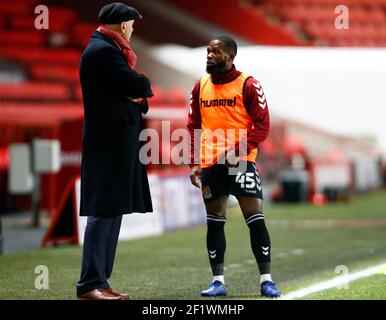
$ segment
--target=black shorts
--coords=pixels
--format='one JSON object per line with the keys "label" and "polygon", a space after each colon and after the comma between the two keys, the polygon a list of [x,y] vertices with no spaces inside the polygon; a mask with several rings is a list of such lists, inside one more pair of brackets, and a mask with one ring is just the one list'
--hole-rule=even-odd
{"label": "black shorts", "polygon": [[228,168],[223,165],[217,164],[207,168],[203,168],[201,174],[202,194],[205,203],[208,203],[218,198],[218,197],[231,194],[235,196],[242,196],[263,199],[261,180],[258,172],[255,163],[247,161],[246,166],[246,170],[238,170],[231,175]]}

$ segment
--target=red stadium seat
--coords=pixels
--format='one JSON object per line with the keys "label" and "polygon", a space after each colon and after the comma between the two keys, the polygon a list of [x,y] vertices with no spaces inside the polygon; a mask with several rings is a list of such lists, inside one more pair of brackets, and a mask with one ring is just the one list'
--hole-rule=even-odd
{"label": "red stadium seat", "polygon": [[46,42],[46,37],[44,33],[37,31],[39,30],[31,29],[33,30],[28,32],[26,31],[9,31],[11,30],[4,31],[0,31],[0,43],[5,46],[44,46]]}
{"label": "red stadium seat", "polygon": [[32,5],[27,3],[17,2],[2,1],[0,4],[0,16],[25,14],[29,12],[34,12],[30,9],[32,9]]}
{"label": "red stadium seat", "polygon": [[35,19],[36,18],[31,15],[21,15],[16,16],[13,16],[11,20],[10,18],[10,26],[14,29],[31,29],[34,25]]}
{"label": "red stadium seat", "polygon": [[8,169],[9,165],[9,155],[8,148],[0,148],[0,171],[6,171]]}
{"label": "red stadium seat", "polygon": [[[0,147],[9,145],[13,141],[24,141],[25,137],[21,137],[17,139],[14,135],[15,131],[21,131],[16,129],[39,127],[53,127],[60,121],[74,119],[78,119],[83,117],[83,109],[81,104],[62,104],[58,105],[52,104],[43,105],[39,104],[28,104],[26,105],[19,105],[17,106],[7,105],[0,107]],[[7,130],[8,128],[12,130]]]}
{"label": "red stadium seat", "polygon": [[71,24],[69,23],[74,23],[77,19],[77,14],[75,10],[70,8],[58,7],[54,7],[50,6],[49,9],[50,19],[57,20],[59,20]]}
{"label": "red stadium seat", "polygon": [[71,98],[71,93],[67,85],[62,84],[58,84],[39,82],[24,82],[26,83],[8,84],[0,84],[0,100],[3,101],[69,101]]}
{"label": "red stadium seat", "polygon": [[177,87],[168,90],[167,94],[171,103],[177,105],[185,105],[188,101],[189,100],[181,89]]}
{"label": "red stadium seat", "polygon": [[67,66],[53,65],[35,64],[30,67],[30,74],[33,79],[39,81],[47,81],[51,80],[56,81],[63,81],[75,83],[79,83],[79,71],[77,66]]}
{"label": "red stadium seat", "polygon": [[83,101],[83,99],[81,87],[79,84],[78,86],[76,86],[74,90],[75,90],[74,94],[76,101]]}
{"label": "red stadium seat", "polygon": [[89,41],[92,34],[98,26],[97,24],[81,23],[77,23],[73,28],[71,34],[71,42],[76,45],[83,47],[86,47]]}
{"label": "red stadium seat", "polygon": [[[10,25],[13,29],[18,30],[31,30],[34,26],[35,21],[35,17],[33,16],[14,16],[10,21]],[[47,30],[39,30],[39,32],[43,33],[62,32],[68,32],[72,24],[65,20],[55,19],[52,17],[50,17],[49,22],[49,29]]]}
{"label": "red stadium seat", "polygon": [[[315,43],[322,43],[325,39],[328,44],[338,46],[378,46],[386,40],[382,31],[378,30],[384,30],[386,25],[386,0],[348,0],[343,2],[336,0],[263,0],[254,2],[257,5],[266,7],[268,12],[275,14],[285,22],[295,22],[313,39]],[[337,5],[345,4],[349,10],[349,18],[350,30],[338,30],[334,28],[334,21],[338,14],[334,12]]]}
{"label": "red stadium seat", "polygon": [[0,57],[3,56],[12,59],[18,60],[24,63],[40,63],[45,64],[54,63],[63,65],[68,64],[78,65],[80,60],[80,54],[79,50],[69,49],[47,49],[43,48],[13,47],[0,47]]}

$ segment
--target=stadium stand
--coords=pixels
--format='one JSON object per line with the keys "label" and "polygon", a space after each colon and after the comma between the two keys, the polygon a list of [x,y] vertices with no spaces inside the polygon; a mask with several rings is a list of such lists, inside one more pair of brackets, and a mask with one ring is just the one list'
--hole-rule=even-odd
{"label": "stadium stand", "polygon": [[[34,137],[61,138],[68,158],[79,159],[82,118],[82,94],[78,77],[78,67],[82,49],[87,45],[90,36],[97,26],[94,11],[90,10],[90,3],[86,1],[48,1],[50,18],[49,30],[38,30],[33,27],[35,20],[34,7],[40,3],[35,0],[15,0],[11,2],[0,0],[0,61],[12,66],[12,70],[2,70],[2,79],[17,79],[13,81],[0,82],[0,151],[1,156],[0,169],[1,197],[6,193],[4,185],[9,163],[6,159],[8,145],[13,142],[30,142]],[[229,32],[253,44],[297,46],[323,45],[332,46],[381,46],[386,44],[386,21],[384,13],[386,0],[350,0],[350,30],[336,30],[331,22],[336,16],[334,9],[337,4],[334,0],[223,0],[220,7],[215,1],[191,0],[167,0],[156,4],[166,3],[224,31]],[[182,25],[160,14],[140,1],[133,0],[133,4],[147,17],[146,24],[137,24],[135,35],[153,44],[172,43],[194,47],[207,44],[207,37],[188,25]],[[162,120],[173,119],[174,128],[185,127],[188,93],[178,86],[163,87],[161,82],[153,85],[155,95],[150,101],[151,109],[156,111],[147,117],[148,125],[160,131]],[[274,179],[278,169],[289,165],[291,157],[299,146],[300,142],[286,139],[282,123],[273,123],[269,138],[261,145],[260,162],[262,174]],[[54,208],[58,192],[74,174],[78,174],[80,161],[76,160],[64,166],[63,173],[43,179],[44,197],[43,202],[47,208]],[[72,128],[73,146],[63,131]],[[164,141],[160,151],[171,149]],[[309,150],[301,150],[306,156]],[[8,71],[9,77],[3,75]]]}
{"label": "stadium stand", "polygon": [[[254,43],[269,45],[307,45],[307,43],[296,37],[295,33],[287,26],[273,23],[268,20],[260,8],[248,2],[236,0],[223,0],[219,6],[215,1],[193,0],[182,1],[174,0],[167,1],[194,14],[205,20],[218,25],[225,29],[234,33]],[[213,14],[214,11],[218,14]]]}
{"label": "stadium stand", "polygon": [[[61,140],[62,168],[60,174],[44,176],[42,182],[42,206],[50,212],[55,208],[60,192],[73,177],[79,174],[80,168],[81,132],[83,121],[82,94],[79,81],[78,67],[82,50],[88,43],[90,36],[97,26],[95,19],[91,22],[80,20],[80,16],[74,7],[58,6],[56,1],[49,1],[49,30],[38,30],[34,28],[35,17],[34,7],[40,3],[34,0],[16,0],[11,3],[4,0],[0,0],[0,24],[3,28],[0,34],[0,59],[3,65],[12,67],[2,68],[2,79],[16,79],[12,82],[4,80],[0,83],[0,195],[2,199],[1,209],[10,202],[6,184],[7,171],[9,166],[8,155],[8,146],[12,143],[29,142],[38,137]],[[167,89],[154,85],[155,96],[150,102],[153,107],[186,107],[186,96],[180,88]],[[31,204],[24,196],[16,197],[17,206],[25,208]],[[156,128],[165,116],[151,121]]]}
{"label": "stadium stand", "polygon": [[310,41],[315,45],[378,47],[386,45],[386,36],[385,29],[386,23],[385,14],[386,2],[383,0],[353,0],[345,1],[344,5],[349,6],[349,29],[339,29],[335,28],[335,20],[340,12],[336,13],[335,8],[343,3],[335,0],[261,0],[253,2],[257,8],[264,10],[267,14],[275,16],[283,25],[294,24],[298,27],[305,36]]}
{"label": "stadium stand", "polygon": [[65,102],[70,100],[71,95],[69,89],[66,85],[58,83],[57,84],[42,82],[25,82],[27,83],[5,84],[0,85],[0,99],[5,102],[11,101],[28,102],[32,101],[53,102]]}
{"label": "stadium stand", "polygon": [[51,81],[60,82],[62,81],[76,84],[79,80],[79,69],[75,66],[68,66],[66,67],[54,65],[52,66],[48,65],[34,64],[30,66],[30,77],[39,81]]}
{"label": "stadium stand", "polygon": [[[380,47],[386,45],[386,20],[385,16],[386,2],[382,0],[351,0],[343,2],[335,0],[254,0],[248,1],[232,0],[222,1],[220,6],[213,2],[189,0],[185,1],[167,0],[177,6],[186,10],[204,19],[220,25],[225,29],[233,32],[254,43],[272,45],[296,45],[349,46]],[[335,20],[341,11],[335,12],[335,7],[343,4],[349,7],[349,29],[335,29]],[[219,14],[212,15],[213,11]]]}
{"label": "stadium stand", "polygon": [[80,55],[80,51],[75,49],[67,48],[56,49],[52,48],[28,47],[15,46],[5,47],[1,46],[0,49],[0,56],[10,59],[16,60],[26,64],[34,63],[41,64],[49,64],[70,65],[74,66],[79,64]]}

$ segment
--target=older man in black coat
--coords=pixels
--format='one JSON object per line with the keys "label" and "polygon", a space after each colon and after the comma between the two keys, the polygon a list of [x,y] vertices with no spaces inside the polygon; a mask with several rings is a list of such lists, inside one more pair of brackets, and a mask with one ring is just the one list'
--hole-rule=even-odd
{"label": "older man in black coat", "polygon": [[123,214],[138,212],[143,213],[152,211],[152,206],[146,169],[139,159],[139,134],[142,127],[142,114],[147,112],[148,107],[146,98],[153,96],[149,79],[134,70],[136,57],[129,43],[134,21],[142,17],[137,10],[121,3],[113,3],[103,7],[98,15],[101,25],[93,34],[89,43],[82,55],[80,65],[80,77],[84,102],[85,120],[83,135],[81,198],[80,214],[88,217],[84,241],[81,276],[77,284],[77,296],[81,298],[103,300],[113,300],[128,299],[129,295],[114,291],[107,283],[112,271],[118,238]]}

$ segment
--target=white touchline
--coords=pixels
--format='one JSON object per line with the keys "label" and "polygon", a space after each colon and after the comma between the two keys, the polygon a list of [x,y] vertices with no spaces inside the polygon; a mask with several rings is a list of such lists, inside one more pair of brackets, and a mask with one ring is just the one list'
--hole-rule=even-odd
{"label": "white touchline", "polygon": [[347,275],[338,276],[330,280],[319,283],[306,288],[291,292],[278,299],[281,300],[290,300],[304,297],[311,294],[333,288],[358,279],[368,277],[378,273],[382,274],[385,267],[386,269],[386,264],[381,264],[376,266],[360,271]]}

